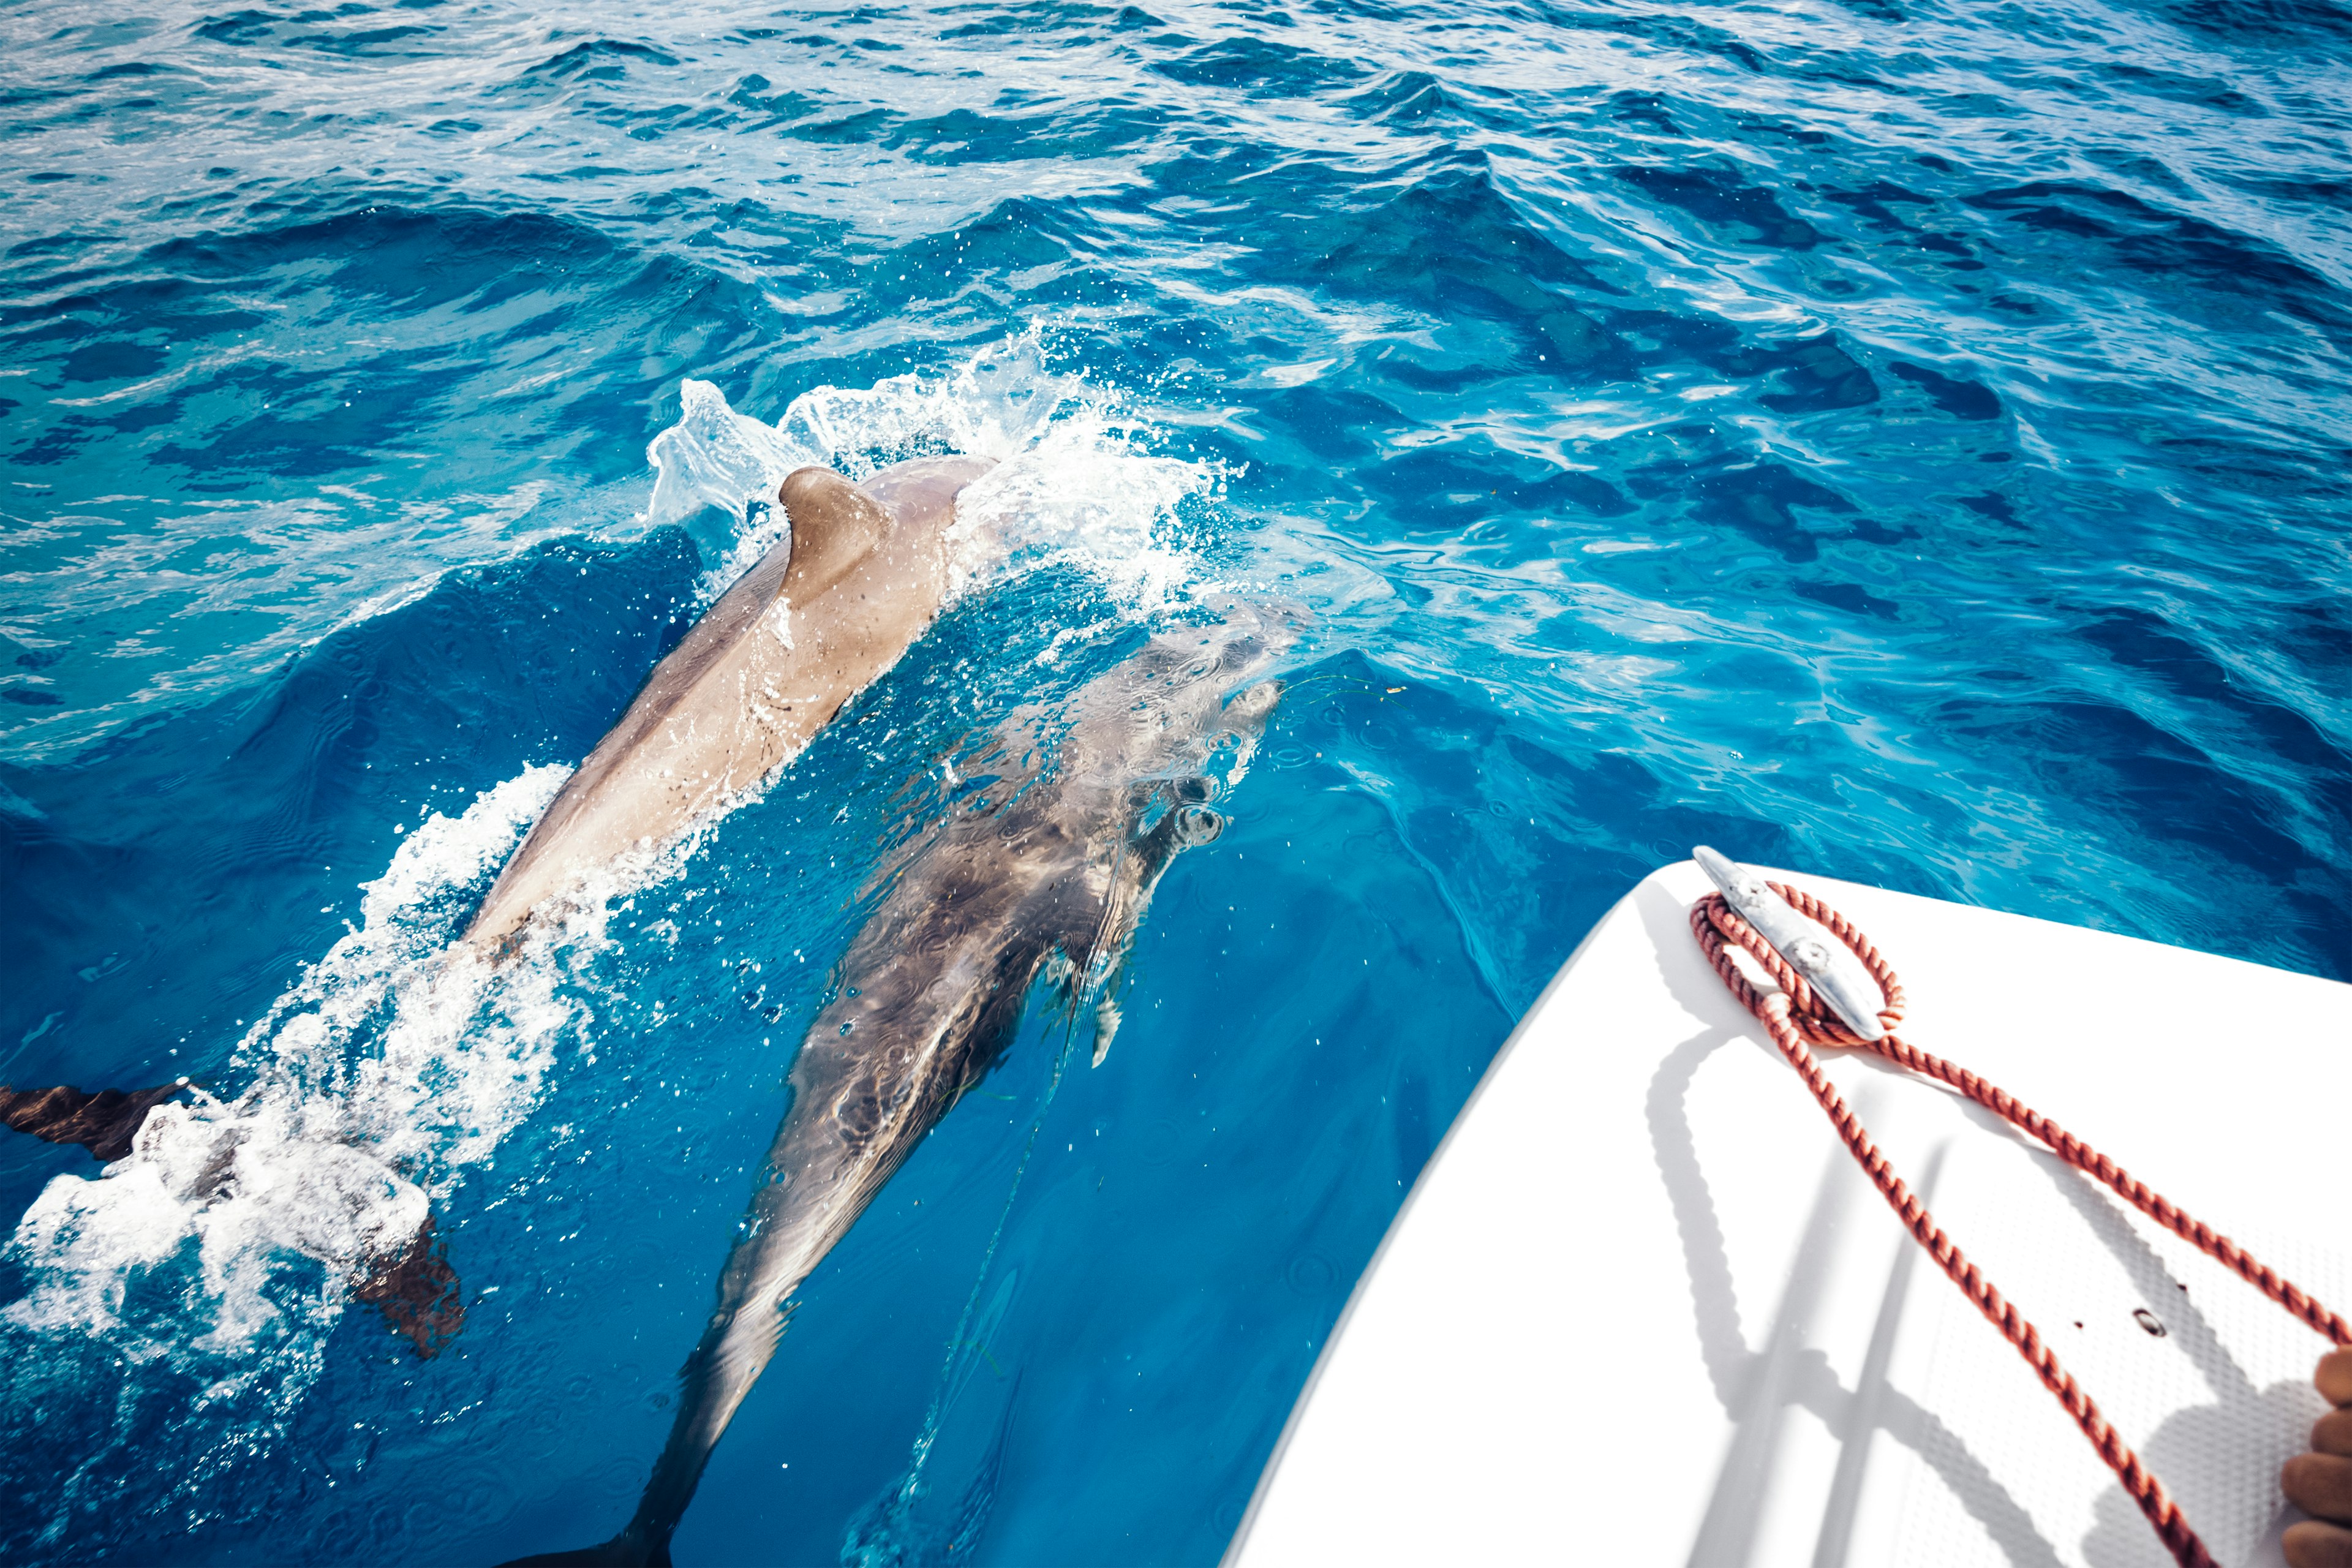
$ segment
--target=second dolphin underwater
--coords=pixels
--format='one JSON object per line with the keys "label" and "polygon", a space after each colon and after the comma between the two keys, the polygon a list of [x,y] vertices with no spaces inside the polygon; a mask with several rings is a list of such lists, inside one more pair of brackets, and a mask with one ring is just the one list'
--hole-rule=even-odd
{"label": "second dolphin underwater", "polygon": [[[743,1231],[721,1273],[717,1307],[683,1371],[679,1411],[631,1520],[603,1545],[518,1560],[520,1564],[667,1563],[667,1546],[715,1445],[776,1349],[791,1293],[831,1250],[929,1130],[994,1064],[1040,975],[1059,987],[1074,1015],[1092,1020],[1097,1061],[1116,1027],[1119,969],[1156,885],[1177,852],[1217,837],[1215,763],[1237,776],[1281,693],[1268,672],[1297,638],[1296,622],[1283,611],[1228,602],[1221,623],[1162,634],[1058,708],[1066,732],[1011,763],[987,805],[954,811],[903,863],[844,958],[833,1000],[812,1023],[791,1070],[788,1108],[768,1154]],[[1000,735],[1009,752],[1053,721],[1036,710],[1016,716]]]}

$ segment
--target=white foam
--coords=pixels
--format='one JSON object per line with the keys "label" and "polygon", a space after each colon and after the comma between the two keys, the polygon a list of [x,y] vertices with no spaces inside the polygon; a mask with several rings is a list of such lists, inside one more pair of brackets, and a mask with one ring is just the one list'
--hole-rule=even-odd
{"label": "white foam", "polygon": [[[149,1113],[129,1154],[93,1177],[54,1178],[18,1223],[11,1245],[32,1276],[30,1292],[4,1310],[8,1321],[37,1332],[100,1335],[140,1360],[189,1347],[218,1355],[315,1364],[317,1343],[337,1321],[349,1283],[406,1252],[437,1197],[467,1166],[479,1163],[540,1100],[567,1037],[584,1047],[591,1013],[578,971],[593,940],[538,943],[498,971],[448,940],[488,879],[560,787],[569,770],[541,765],[485,793],[456,819],[436,813],[404,841],[384,874],[363,889],[361,925],[349,931],[248,1030],[234,1058],[249,1085],[232,1100],[202,1092]],[[152,1269],[193,1260],[176,1313],[140,1317],[125,1302]]]}
{"label": "white foam", "polygon": [[652,525],[691,521],[709,508],[738,521],[703,589],[710,598],[788,532],[779,509],[764,507],[786,473],[819,464],[861,479],[893,462],[928,454],[956,453],[992,458],[1000,466],[966,491],[958,507],[964,583],[980,581],[1007,551],[1030,564],[1051,562],[1078,566],[1109,588],[1131,614],[1155,614],[1196,579],[1199,563],[1178,511],[1184,500],[1214,494],[1224,478],[1216,465],[1154,454],[1119,396],[1081,375],[1048,368],[1043,330],[1034,327],[979,353],[950,372],[891,376],[863,391],[821,385],[796,397],[773,426],[733,410],[717,385],[691,379],[682,384],[680,420],[653,440],[647,453],[657,477],[644,521]]}

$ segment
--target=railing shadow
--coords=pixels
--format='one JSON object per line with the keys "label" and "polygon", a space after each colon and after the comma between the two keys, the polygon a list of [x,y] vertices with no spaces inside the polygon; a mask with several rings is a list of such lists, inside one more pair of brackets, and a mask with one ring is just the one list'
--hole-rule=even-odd
{"label": "railing shadow", "polygon": [[[2059,1568],[2062,1559],[2026,1510],[1942,1419],[1885,1380],[1917,1250],[1900,1247],[1888,1274],[1858,1391],[1844,1388],[1821,1351],[1802,1344],[1835,1224],[1864,1179],[1841,1157],[1826,1160],[1790,1279],[1761,1352],[1748,1349],[1725,1245],[1685,1108],[1685,1094],[1706,1059],[1727,1044],[1770,1051],[1733,1025],[1709,1028],[1682,1042],[1660,1062],[1645,1100],[1654,1158],[1676,1219],[1704,1364],[1715,1393],[1736,1426],[1688,1561],[1689,1568],[1746,1568],[1782,1440],[1784,1412],[1796,1405],[1821,1420],[1842,1447],[1816,1542],[1813,1568],[1843,1568],[1847,1557],[1871,1439],[1880,1430],[1920,1457],[2015,1568]],[[1692,946],[1683,907],[1662,889],[1643,889],[1636,907],[1660,954]],[[1736,1013],[1727,994],[1703,999],[1688,993],[1688,976],[1668,973],[1669,984],[1706,1012]],[[1940,1152],[1927,1173],[1930,1185],[1940,1166]]]}

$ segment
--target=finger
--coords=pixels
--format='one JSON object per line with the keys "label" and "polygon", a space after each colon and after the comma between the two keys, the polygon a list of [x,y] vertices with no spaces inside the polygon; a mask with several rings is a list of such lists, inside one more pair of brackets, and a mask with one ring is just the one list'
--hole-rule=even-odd
{"label": "finger", "polygon": [[2352,1408],[2332,1412],[2320,1419],[2312,1430],[2309,1447],[2319,1453],[2340,1456],[2352,1456]]}
{"label": "finger", "polygon": [[2333,1405],[2340,1406],[2352,1405],[2352,1348],[2341,1348],[2326,1352],[2318,1362],[2314,1382],[2322,1394]]}
{"label": "finger", "polygon": [[2307,1452],[2290,1458],[2281,1470],[2281,1488],[2289,1500],[2318,1518],[2352,1523],[2352,1458]]}
{"label": "finger", "polygon": [[2283,1536],[2284,1554],[2289,1568],[2352,1568],[2352,1531],[2311,1520],[2289,1526]]}

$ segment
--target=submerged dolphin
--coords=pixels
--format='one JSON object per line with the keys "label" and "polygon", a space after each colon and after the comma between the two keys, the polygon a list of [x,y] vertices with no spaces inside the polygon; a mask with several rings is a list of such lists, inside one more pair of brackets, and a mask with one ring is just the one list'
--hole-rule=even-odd
{"label": "submerged dolphin", "polygon": [[[1237,778],[1281,690],[1266,674],[1297,635],[1288,612],[1234,603],[1223,624],[1163,635],[1076,694],[1059,746],[1016,767],[971,806],[961,806],[900,868],[842,961],[834,999],[813,1022],[790,1072],[790,1098],[740,1238],[722,1271],[715,1312],[682,1371],[679,1411],[633,1517],[619,1535],[595,1548],[525,1558],[516,1564],[667,1564],[671,1538],[717,1442],[778,1346],[788,1300],[946,1111],[993,1066],[1040,973],[1062,984],[1074,1011],[1094,1012],[1097,1063],[1118,1022],[1111,985],[1158,880],[1175,854],[1222,831],[1207,768],[1223,753]],[[1030,711],[1007,727],[1003,750],[1019,754],[1022,731],[1051,727],[1046,714]]]}
{"label": "submerged dolphin", "polygon": [[466,942],[499,954],[510,950],[530,914],[614,868],[651,855],[760,784],[799,751],[850,698],[890,668],[937,616],[954,584],[949,532],[961,489],[994,465],[985,458],[943,458],[901,462],[856,486],[831,469],[806,467],[789,475],[779,490],[791,534],[734,584],[656,668],[632,706],[565,784],[498,879],[466,932]]}

